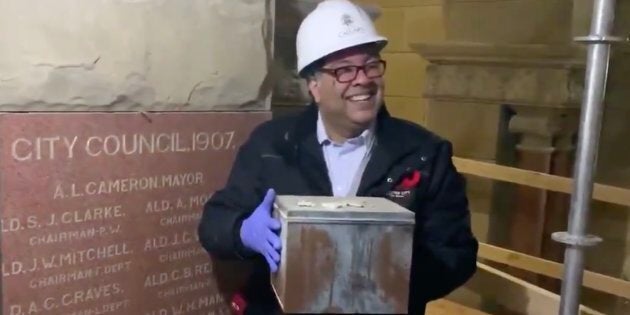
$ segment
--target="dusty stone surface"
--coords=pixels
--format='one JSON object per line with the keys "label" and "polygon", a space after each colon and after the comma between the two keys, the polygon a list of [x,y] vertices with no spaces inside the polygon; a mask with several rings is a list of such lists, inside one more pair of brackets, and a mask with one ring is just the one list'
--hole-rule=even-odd
{"label": "dusty stone surface", "polygon": [[447,39],[456,41],[483,42],[509,44],[563,44],[571,41],[573,0],[548,0],[544,1],[516,0],[479,1],[459,0],[445,0],[443,4],[444,8],[446,33]]}
{"label": "dusty stone surface", "polygon": [[583,84],[582,82],[583,77],[578,69],[556,69],[513,67],[501,67],[489,65],[438,65],[432,64],[427,67],[427,84],[425,88],[425,96],[433,98],[441,98],[467,100],[497,104],[504,102],[520,105],[551,107],[573,107],[578,106]]}
{"label": "dusty stone surface", "polygon": [[271,89],[264,84],[271,55],[273,1],[233,0],[196,0],[178,1],[156,0],[121,0],[101,1],[61,0],[52,2],[42,0],[0,1],[0,110],[156,110],[237,109],[268,108],[265,101]]}

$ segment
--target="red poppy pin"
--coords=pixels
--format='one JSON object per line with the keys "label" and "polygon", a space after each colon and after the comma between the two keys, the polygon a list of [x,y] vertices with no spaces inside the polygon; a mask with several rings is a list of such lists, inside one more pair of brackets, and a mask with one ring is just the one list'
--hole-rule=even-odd
{"label": "red poppy pin", "polygon": [[398,184],[397,189],[403,190],[407,190],[411,189],[415,187],[419,184],[421,178],[421,174],[419,170],[414,170],[412,173],[407,176],[403,178],[399,185]]}
{"label": "red poppy pin", "polygon": [[239,293],[237,293],[233,295],[231,303],[231,307],[234,315],[243,315],[247,306],[247,303],[243,296]]}

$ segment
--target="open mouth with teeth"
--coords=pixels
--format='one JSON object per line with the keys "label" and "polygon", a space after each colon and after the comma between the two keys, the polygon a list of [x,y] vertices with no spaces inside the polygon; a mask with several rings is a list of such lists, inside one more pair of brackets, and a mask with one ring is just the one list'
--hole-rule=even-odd
{"label": "open mouth with teeth", "polygon": [[371,101],[374,96],[374,93],[370,92],[368,93],[358,94],[347,97],[347,100],[354,102],[362,102]]}

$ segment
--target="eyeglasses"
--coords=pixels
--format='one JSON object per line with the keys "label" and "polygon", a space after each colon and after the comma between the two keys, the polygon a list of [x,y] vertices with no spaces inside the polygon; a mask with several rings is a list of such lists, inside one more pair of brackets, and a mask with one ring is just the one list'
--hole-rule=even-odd
{"label": "eyeglasses", "polygon": [[364,74],[369,78],[378,78],[384,75],[386,67],[386,61],[382,60],[370,62],[362,66],[357,66],[353,65],[349,66],[344,66],[332,69],[328,68],[321,68],[320,71],[328,73],[334,76],[338,82],[343,83],[347,83],[355,80],[359,72],[359,70],[363,70]]}

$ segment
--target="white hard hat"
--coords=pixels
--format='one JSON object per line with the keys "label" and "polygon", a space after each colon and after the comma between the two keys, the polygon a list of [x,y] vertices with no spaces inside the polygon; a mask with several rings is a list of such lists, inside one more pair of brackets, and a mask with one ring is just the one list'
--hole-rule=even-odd
{"label": "white hard hat", "polygon": [[351,47],[371,43],[377,43],[385,47],[388,39],[378,34],[372,20],[366,11],[359,6],[347,0],[324,0],[310,13],[303,20],[298,30],[296,42],[297,68],[298,73],[314,62],[330,54]]}

